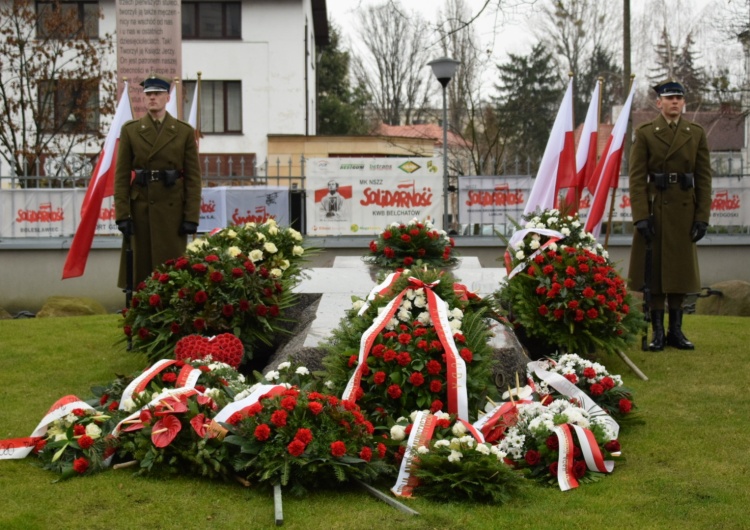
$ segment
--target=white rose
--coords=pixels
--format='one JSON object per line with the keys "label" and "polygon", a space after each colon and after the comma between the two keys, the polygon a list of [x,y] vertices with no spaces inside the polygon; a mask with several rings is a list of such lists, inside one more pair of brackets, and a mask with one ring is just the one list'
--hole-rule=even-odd
{"label": "white rose", "polygon": [[571,232],[570,231],[568,227],[562,227],[560,230],[561,233],[566,236],[569,236]]}
{"label": "white rose", "polygon": [[521,260],[525,258],[525,254],[522,250],[518,250],[515,255],[516,259]]}
{"label": "white rose", "polygon": [[294,241],[302,241],[303,239],[302,235],[297,231],[295,229],[289,228],[288,227],[287,232],[291,237]]}
{"label": "white rose", "polygon": [[268,231],[270,235],[275,236],[278,234],[278,229],[276,225],[274,224],[268,228]]}
{"label": "white rose", "polygon": [[277,252],[278,250],[275,244],[270,242],[266,242],[264,245],[264,248],[267,252],[272,254]]}
{"label": "white rose", "polygon": [[462,324],[461,320],[456,319],[449,321],[449,326],[453,332],[457,332],[461,330]]}
{"label": "white rose", "polygon": [[437,441],[436,441],[434,445],[435,448],[449,447],[450,443],[448,440],[442,439]]}
{"label": "white rose", "polygon": [[307,375],[310,373],[308,369],[306,367],[302,366],[301,366],[296,369],[295,373],[299,375]]}
{"label": "white rose", "polygon": [[290,368],[291,364],[290,362],[283,362],[278,365],[278,369],[281,370],[285,370],[289,368]]}
{"label": "white rose", "polygon": [[231,229],[229,229],[224,232],[224,235],[228,238],[232,239],[237,237],[237,233],[233,230]]}
{"label": "white rose", "polygon": [[256,227],[256,223],[254,222],[248,222],[243,226],[248,229],[254,228]]}
{"label": "white rose", "polygon": [[128,398],[122,402],[120,408],[125,411],[127,412],[131,412],[135,410],[136,406],[136,405],[133,399],[129,398]]}
{"label": "white rose", "polygon": [[451,316],[454,318],[458,319],[462,319],[464,314],[462,310],[457,307],[451,310]]}
{"label": "white rose", "polygon": [[292,250],[292,254],[295,256],[302,256],[304,253],[304,248],[300,246],[295,245]]}
{"label": "white rose", "polygon": [[255,249],[250,252],[249,257],[252,262],[257,262],[262,260],[264,256],[262,251],[258,249]]}
{"label": "white rose", "polygon": [[86,426],[85,431],[86,435],[90,436],[91,438],[95,439],[100,437],[102,432],[100,427],[98,426],[94,423],[90,423]]}
{"label": "white rose", "polygon": [[283,274],[282,270],[278,268],[274,268],[269,271],[269,273],[270,277],[276,279],[281,278]]}
{"label": "white rose", "polygon": [[452,426],[452,431],[455,436],[461,436],[467,433],[467,430],[465,426],[461,422],[457,422]]}
{"label": "white rose", "polygon": [[242,252],[240,248],[236,246],[232,246],[227,249],[226,253],[231,257],[235,257],[241,254]]}
{"label": "white rose", "polygon": [[404,440],[405,436],[405,428],[400,425],[395,425],[390,429],[391,438],[396,441]]}
{"label": "white rose", "polygon": [[480,453],[484,455],[489,455],[491,451],[489,445],[482,443],[483,444],[478,444],[475,450]]}
{"label": "white rose", "polygon": [[530,242],[529,247],[531,250],[535,250],[539,248],[540,244],[539,240],[538,240],[535,239]]}

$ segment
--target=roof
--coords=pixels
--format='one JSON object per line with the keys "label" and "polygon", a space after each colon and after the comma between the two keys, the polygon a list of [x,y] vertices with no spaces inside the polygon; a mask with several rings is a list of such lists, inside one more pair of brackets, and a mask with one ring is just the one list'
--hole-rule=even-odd
{"label": "roof", "polygon": [[[429,139],[434,139],[436,147],[442,147],[442,141],[444,132],[442,126],[433,123],[429,124],[424,124],[402,125],[393,126],[382,123],[377,126],[373,132],[374,135],[397,137]],[[447,134],[447,142],[450,147],[470,148],[470,144],[465,139],[449,130]]]}
{"label": "roof", "polygon": [[[702,126],[705,130],[710,151],[741,151],[745,145],[745,135],[744,116],[739,112],[713,111],[711,112],[688,112],[684,113],[685,118]],[[636,110],[631,113],[633,126],[637,127],[656,118],[658,114],[653,110]]]}

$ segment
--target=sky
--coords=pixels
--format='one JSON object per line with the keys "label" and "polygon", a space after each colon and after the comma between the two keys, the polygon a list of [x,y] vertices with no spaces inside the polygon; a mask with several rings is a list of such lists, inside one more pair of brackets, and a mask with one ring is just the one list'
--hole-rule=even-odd
{"label": "sky", "polygon": [[[644,29],[641,25],[651,23],[658,27],[666,20],[675,41],[681,41],[688,28],[696,28],[696,48],[701,52],[700,60],[707,65],[718,64],[726,60],[732,61],[732,71],[740,76],[742,68],[741,50],[737,46],[729,50],[724,46],[710,45],[716,37],[705,22],[711,14],[722,6],[737,0],[631,0],[631,33],[633,37],[632,69],[642,83],[648,78],[647,61],[640,58],[652,49],[652,43],[636,38]],[[508,53],[527,54],[537,40],[528,27],[544,0],[488,0],[490,5],[484,10],[475,23],[476,32],[483,49],[487,50],[490,64],[498,64],[507,61]],[[357,12],[369,6],[382,4],[385,0],[326,0],[329,16],[341,30],[345,41],[356,51],[359,42],[357,34]],[[436,21],[438,9],[444,4],[443,0],[401,0],[401,4],[407,11],[416,11],[429,21]],[[465,0],[473,14],[479,12],[487,0]],[[612,0],[605,0],[619,12],[623,3]],[[486,68],[486,76],[489,81],[494,75],[494,68]],[[503,11],[499,13],[496,7],[499,1],[503,3]],[[443,55],[436,51],[436,56]]]}

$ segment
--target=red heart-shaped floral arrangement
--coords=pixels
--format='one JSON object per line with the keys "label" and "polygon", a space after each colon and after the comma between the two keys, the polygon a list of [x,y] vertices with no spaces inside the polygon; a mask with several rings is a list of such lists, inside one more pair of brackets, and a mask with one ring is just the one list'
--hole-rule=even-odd
{"label": "red heart-shaped floral arrangement", "polygon": [[210,355],[212,360],[227,364],[237,369],[242,361],[244,354],[244,347],[240,339],[231,333],[225,333],[211,337],[206,337],[198,335],[189,335],[179,340],[175,347],[175,359],[180,360],[193,360],[202,359]]}

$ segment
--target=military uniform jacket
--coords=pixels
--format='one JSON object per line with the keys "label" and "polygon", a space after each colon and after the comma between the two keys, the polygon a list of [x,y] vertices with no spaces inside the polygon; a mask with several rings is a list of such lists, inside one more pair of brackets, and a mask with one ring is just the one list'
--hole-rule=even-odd
{"label": "military uniform jacket", "polygon": [[[133,120],[124,124],[121,130],[115,177],[115,211],[117,220],[132,219],[136,228],[132,243],[134,252],[134,285],[147,277],[156,266],[170,259],[176,258],[184,253],[187,237],[178,233],[183,220],[199,224],[201,196],[201,178],[194,129],[188,124],[166,114],[158,132],[148,114],[137,120]],[[180,170],[182,175],[173,186],[168,186],[162,181],[148,182],[145,186],[134,183],[132,172],[136,169],[159,170]],[[125,287],[124,251],[121,262],[119,285]]]}
{"label": "military uniform jacket", "polygon": [[[705,133],[702,126],[681,118],[675,131],[670,128],[665,118],[660,114],[656,119],[637,127],[630,157],[630,196],[634,223],[648,218],[652,207],[656,233],[652,242],[653,254],[653,265],[650,289],[652,293],[691,293],[700,291],[700,279],[696,246],[691,240],[691,230],[694,221],[709,222],[712,188],[709,152]],[[641,290],[644,286],[645,252],[646,244],[644,239],[636,230],[633,239],[629,272],[631,290]],[[649,182],[649,173],[693,173],[694,188],[684,189],[678,182],[667,184],[665,190],[658,190],[654,182]]]}

